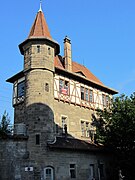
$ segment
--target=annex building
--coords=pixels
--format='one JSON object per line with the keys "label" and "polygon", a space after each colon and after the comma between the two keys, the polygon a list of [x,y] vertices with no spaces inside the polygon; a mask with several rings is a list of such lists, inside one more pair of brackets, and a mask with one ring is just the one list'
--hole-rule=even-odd
{"label": "annex building", "polygon": [[0,150],[0,180],[67,180],[73,179],[80,180],[111,180],[112,166],[110,159],[110,154],[103,146],[95,144],[95,128],[92,124],[93,119],[93,115],[96,115],[96,109],[98,108],[102,109],[109,106],[113,95],[118,92],[106,86],[84,66],[73,61],[72,57],[71,40],[67,37],[64,38],[64,57],[60,55],[60,45],[53,39],[51,35],[43,13],[41,7],[40,7],[30,31],[28,38],[19,45],[20,51],[24,58],[24,63],[23,70],[18,73],[7,80],[7,82],[13,83],[13,96],[14,118],[14,133],[11,137],[1,141],[1,146],[5,151]]}

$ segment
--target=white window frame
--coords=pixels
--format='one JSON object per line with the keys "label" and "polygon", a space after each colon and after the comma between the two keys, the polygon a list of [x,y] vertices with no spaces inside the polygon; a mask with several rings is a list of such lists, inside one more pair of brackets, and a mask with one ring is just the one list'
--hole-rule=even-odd
{"label": "white window frame", "polygon": [[[48,166],[49,167],[44,168],[44,180],[54,180],[54,169],[52,167]],[[45,172],[48,170],[50,170],[51,174],[49,175]]]}
{"label": "white window frame", "polygon": [[[68,116],[64,115],[61,115],[61,123],[62,133],[65,133],[65,129],[64,126],[66,123],[68,129]],[[62,119],[66,120],[65,121],[64,123]]]}

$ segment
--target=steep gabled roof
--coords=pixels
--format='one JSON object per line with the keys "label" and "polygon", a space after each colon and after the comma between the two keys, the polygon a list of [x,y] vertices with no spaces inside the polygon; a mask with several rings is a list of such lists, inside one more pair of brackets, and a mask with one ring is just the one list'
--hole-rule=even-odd
{"label": "steep gabled roof", "polygon": [[[79,63],[73,61],[72,64],[72,73],[77,73],[79,76],[78,72],[83,74],[84,76],[85,77],[91,81],[100,84],[98,85],[103,85],[103,84],[91,71],[84,66],[80,64],[77,64]],[[63,69],[65,69],[64,64],[64,62],[61,56],[56,56],[55,59],[55,67],[58,68],[65,70]]]}
{"label": "steep gabled roof", "polygon": [[40,9],[37,14],[31,29],[29,34],[28,38],[35,37],[45,37],[51,39],[52,39],[51,35],[50,34],[48,26],[46,22],[46,20],[44,16],[44,14]]}

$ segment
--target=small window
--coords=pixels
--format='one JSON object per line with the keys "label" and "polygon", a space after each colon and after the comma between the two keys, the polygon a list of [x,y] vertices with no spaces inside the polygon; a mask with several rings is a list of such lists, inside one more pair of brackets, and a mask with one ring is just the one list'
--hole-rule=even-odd
{"label": "small window", "polygon": [[76,165],[74,164],[70,164],[70,177],[71,179],[75,179],[76,177]]}
{"label": "small window", "polygon": [[37,47],[37,53],[40,53],[41,50],[39,44]]}
{"label": "small window", "polygon": [[92,102],[93,102],[93,90],[90,90],[89,93],[89,101]]}
{"label": "small window", "polygon": [[48,92],[49,92],[49,84],[47,83],[45,83],[45,91]]}
{"label": "small window", "polygon": [[105,96],[106,95],[102,94],[102,103],[104,107],[106,105],[106,101]]}
{"label": "small window", "polygon": [[36,134],[36,145],[40,145],[40,134]]}
{"label": "small window", "polygon": [[86,122],[86,137],[90,137],[90,131],[89,124],[90,123]]}
{"label": "small window", "polygon": [[48,54],[51,55],[51,48],[48,48]]}
{"label": "small window", "polygon": [[56,132],[58,135],[59,131],[59,127],[57,123],[56,125]]}
{"label": "small window", "polygon": [[94,179],[95,177],[95,169],[94,164],[90,164],[90,179]]}
{"label": "small window", "polygon": [[19,98],[23,96],[24,96],[25,82],[26,81],[21,81],[23,82],[18,83],[17,88],[17,97]]}
{"label": "small window", "polygon": [[85,122],[81,121],[81,131],[83,138],[85,135],[85,128],[84,123]]}
{"label": "small window", "polygon": [[88,89],[85,89],[85,100],[88,101],[89,99],[88,93]]}
{"label": "small window", "polygon": [[84,87],[81,87],[81,99],[84,100]]}
{"label": "small window", "polygon": [[62,133],[65,133],[65,124],[67,127],[67,117],[63,116],[62,117],[61,121],[62,125]]}
{"label": "small window", "polygon": [[106,96],[106,106],[108,107],[110,102],[108,101],[110,101],[109,96]]}
{"label": "small window", "polygon": [[104,176],[104,165],[103,164],[99,164],[100,176],[102,179]]}

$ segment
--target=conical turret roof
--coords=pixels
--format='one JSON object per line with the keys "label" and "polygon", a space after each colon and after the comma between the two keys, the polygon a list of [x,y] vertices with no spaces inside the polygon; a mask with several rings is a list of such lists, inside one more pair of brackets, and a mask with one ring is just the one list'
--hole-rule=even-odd
{"label": "conical turret roof", "polygon": [[59,54],[60,50],[59,44],[55,41],[53,40],[49,31],[48,24],[47,26],[46,20],[44,16],[44,13],[42,12],[41,5],[40,8],[37,14],[33,24],[30,31],[28,38],[23,42],[19,45],[19,48],[21,52],[21,54],[24,54],[24,48],[23,48],[25,44],[26,44],[30,41],[41,40],[45,42],[45,41],[51,43],[55,49],[55,55]]}
{"label": "conical turret roof", "polygon": [[43,13],[41,9],[40,9],[37,14],[31,29],[29,34],[28,38],[37,37],[45,37],[51,39],[52,39],[51,35],[50,34],[48,26],[46,22],[46,20]]}

